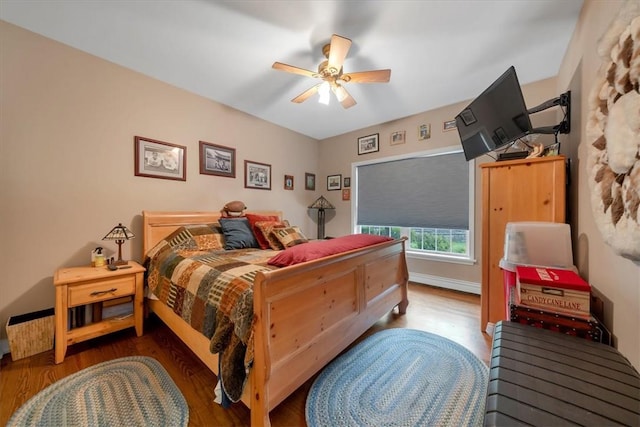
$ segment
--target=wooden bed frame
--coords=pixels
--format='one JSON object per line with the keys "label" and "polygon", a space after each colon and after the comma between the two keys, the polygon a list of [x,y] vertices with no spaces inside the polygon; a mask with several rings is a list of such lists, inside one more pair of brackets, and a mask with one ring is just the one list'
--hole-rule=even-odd
{"label": "wooden bed frame", "polygon": [[[403,238],[280,269],[258,273],[254,283],[254,314],[256,320],[254,334],[254,361],[242,400],[251,410],[251,427],[270,426],[269,412],[352,343],[385,314],[397,306],[400,314],[405,314],[408,303],[407,292],[408,272],[405,257],[405,238]],[[143,250],[145,254],[159,241],[181,226],[217,222],[220,216],[219,212],[157,212],[143,211]],[[148,306],[218,376],[218,357],[209,351],[209,340],[158,300],[148,299]],[[280,211],[255,211],[250,213],[282,216]]]}

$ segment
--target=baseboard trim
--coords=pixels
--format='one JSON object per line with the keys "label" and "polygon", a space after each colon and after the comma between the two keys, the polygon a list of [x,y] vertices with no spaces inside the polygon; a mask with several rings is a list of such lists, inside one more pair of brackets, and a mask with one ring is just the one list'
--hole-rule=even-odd
{"label": "baseboard trim", "polygon": [[418,273],[413,273],[409,272],[409,280],[413,282],[459,291],[469,293],[480,295],[481,293],[481,288],[480,283],[471,282],[437,276]]}

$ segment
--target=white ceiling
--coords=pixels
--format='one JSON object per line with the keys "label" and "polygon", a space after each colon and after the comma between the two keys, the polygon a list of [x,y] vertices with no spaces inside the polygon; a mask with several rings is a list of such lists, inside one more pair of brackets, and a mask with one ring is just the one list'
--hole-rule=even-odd
{"label": "white ceiling", "polygon": [[[521,84],[556,76],[582,6],[583,0],[526,0],[302,1],[120,0],[116,1],[46,0],[0,0],[0,19],[4,20],[92,54],[316,139],[326,138],[476,97],[511,65],[515,65]],[[318,82],[311,78],[271,69],[274,60],[314,71],[323,59],[322,48],[334,33],[352,39],[353,44],[344,64],[344,73],[388,68],[392,70],[390,82],[385,84],[350,84],[346,87],[359,104],[345,111],[334,97],[329,106],[318,104],[316,95],[300,105],[289,101]]]}

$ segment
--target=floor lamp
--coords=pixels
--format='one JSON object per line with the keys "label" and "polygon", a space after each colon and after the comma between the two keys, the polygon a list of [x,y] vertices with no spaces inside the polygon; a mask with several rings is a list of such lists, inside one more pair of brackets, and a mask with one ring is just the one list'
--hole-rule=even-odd
{"label": "floor lamp", "polygon": [[325,209],[335,209],[335,207],[326,199],[322,196],[321,196],[308,207],[311,209],[318,209],[317,230],[317,239],[325,239],[325,228],[324,230],[325,222]]}

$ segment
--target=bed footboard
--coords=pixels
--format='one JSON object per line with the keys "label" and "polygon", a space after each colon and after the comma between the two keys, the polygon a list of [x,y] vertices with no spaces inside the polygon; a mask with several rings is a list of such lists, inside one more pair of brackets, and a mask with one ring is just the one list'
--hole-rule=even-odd
{"label": "bed footboard", "polygon": [[408,274],[404,249],[405,238],[344,253],[282,269],[259,273],[254,284],[254,310],[256,317],[254,337],[254,362],[252,370],[251,413],[252,426],[269,425],[269,412],[352,343],[385,314],[397,306],[400,314],[404,314],[408,305],[407,292]]}

